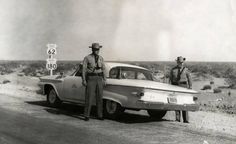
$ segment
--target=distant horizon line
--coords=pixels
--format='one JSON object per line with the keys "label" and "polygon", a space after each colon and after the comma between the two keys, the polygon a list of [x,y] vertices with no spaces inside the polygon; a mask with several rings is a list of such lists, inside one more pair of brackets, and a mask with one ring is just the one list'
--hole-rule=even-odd
{"label": "distant horizon line", "polygon": [[[138,61],[126,60],[121,61],[119,60],[107,60],[107,62],[175,62],[174,60],[172,61],[161,61],[163,60],[157,61],[159,60],[148,61],[136,60]],[[197,62],[214,62],[218,63],[216,62],[221,63],[236,63],[236,61],[186,61],[186,63],[190,62],[194,62],[192,63]],[[46,61],[46,59],[44,60],[0,60],[1,61]],[[69,61],[67,62],[72,61],[84,61],[82,60],[61,60],[61,59],[59,60],[57,59],[58,62],[63,61]]]}

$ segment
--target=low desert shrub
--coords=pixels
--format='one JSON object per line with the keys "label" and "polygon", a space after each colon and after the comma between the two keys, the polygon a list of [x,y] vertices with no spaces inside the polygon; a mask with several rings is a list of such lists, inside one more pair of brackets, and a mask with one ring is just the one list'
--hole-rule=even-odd
{"label": "low desert shrub", "polygon": [[223,91],[219,88],[216,88],[212,90],[214,91],[212,92],[217,93],[221,93]]}
{"label": "low desert shrub", "polygon": [[204,85],[202,89],[200,90],[206,90],[211,89],[211,86],[209,85]]}
{"label": "low desert shrub", "polygon": [[0,68],[1,75],[13,73],[11,72],[14,72],[9,66],[5,65],[1,65]]}
{"label": "low desert shrub", "polygon": [[10,80],[3,80],[3,82],[1,83],[5,84],[10,83]]}
{"label": "low desert shrub", "polygon": [[37,73],[41,73],[42,74],[46,73],[45,64],[45,62],[36,62],[32,63],[26,66],[21,72],[22,73],[23,73],[27,76],[36,76]]}

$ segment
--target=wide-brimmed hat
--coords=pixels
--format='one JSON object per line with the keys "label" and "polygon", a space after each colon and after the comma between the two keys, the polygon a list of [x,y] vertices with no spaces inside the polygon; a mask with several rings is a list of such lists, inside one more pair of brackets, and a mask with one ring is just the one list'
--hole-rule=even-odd
{"label": "wide-brimmed hat", "polygon": [[98,49],[102,48],[101,44],[100,46],[99,43],[92,43],[92,46],[89,46],[89,48]]}
{"label": "wide-brimmed hat", "polygon": [[176,61],[179,62],[183,63],[183,62],[187,59],[181,56],[180,56],[178,57],[177,57]]}

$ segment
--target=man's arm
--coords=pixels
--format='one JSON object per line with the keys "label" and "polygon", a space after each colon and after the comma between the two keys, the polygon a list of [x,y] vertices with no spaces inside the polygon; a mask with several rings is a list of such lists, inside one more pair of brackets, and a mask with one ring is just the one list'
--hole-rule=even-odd
{"label": "man's arm", "polygon": [[190,89],[192,89],[192,79],[191,74],[187,68],[186,77],[187,75],[188,87]]}
{"label": "man's arm", "polygon": [[87,86],[85,85],[87,84],[86,80],[87,66],[87,61],[88,61],[86,57],[85,57],[83,61],[82,75],[83,85]]}
{"label": "man's arm", "polygon": [[104,81],[106,81],[106,69],[105,64],[103,58],[102,59],[102,65],[103,77]]}
{"label": "man's arm", "polygon": [[169,83],[172,84],[173,74],[173,69],[171,69],[169,77]]}

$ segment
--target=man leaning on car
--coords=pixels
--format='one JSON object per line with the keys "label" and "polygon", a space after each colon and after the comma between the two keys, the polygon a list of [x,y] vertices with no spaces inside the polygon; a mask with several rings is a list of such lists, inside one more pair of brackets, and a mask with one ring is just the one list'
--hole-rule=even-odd
{"label": "man leaning on car", "polygon": [[83,85],[86,86],[85,103],[85,109],[84,111],[85,121],[87,121],[89,120],[91,108],[93,104],[93,100],[94,98],[96,99],[97,113],[98,119],[103,120],[103,103],[102,99],[103,93],[103,87],[106,83],[105,68],[103,57],[99,55],[99,51],[102,46],[98,43],[94,43],[88,48],[92,48],[92,53],[85,57],[83,61],[83,69],[82,73]]}
{"label": "man leaning on car", "polygon": [[[176,60],[177,64],[178,65],[171,69],[170,76],[170,82],[172,85],[176,85],[187,88],[192,89],[192,81],[190,73],[188,69],[184,66],[184,62],[186,59],[181,56],[178,56]],[[189,121],[188,111],[182,111],[183,121],[186,123],[190,122]],[[176,121],[179,121],[180,123],[181,115],[181,111],[177,110],[176,111]]]}

